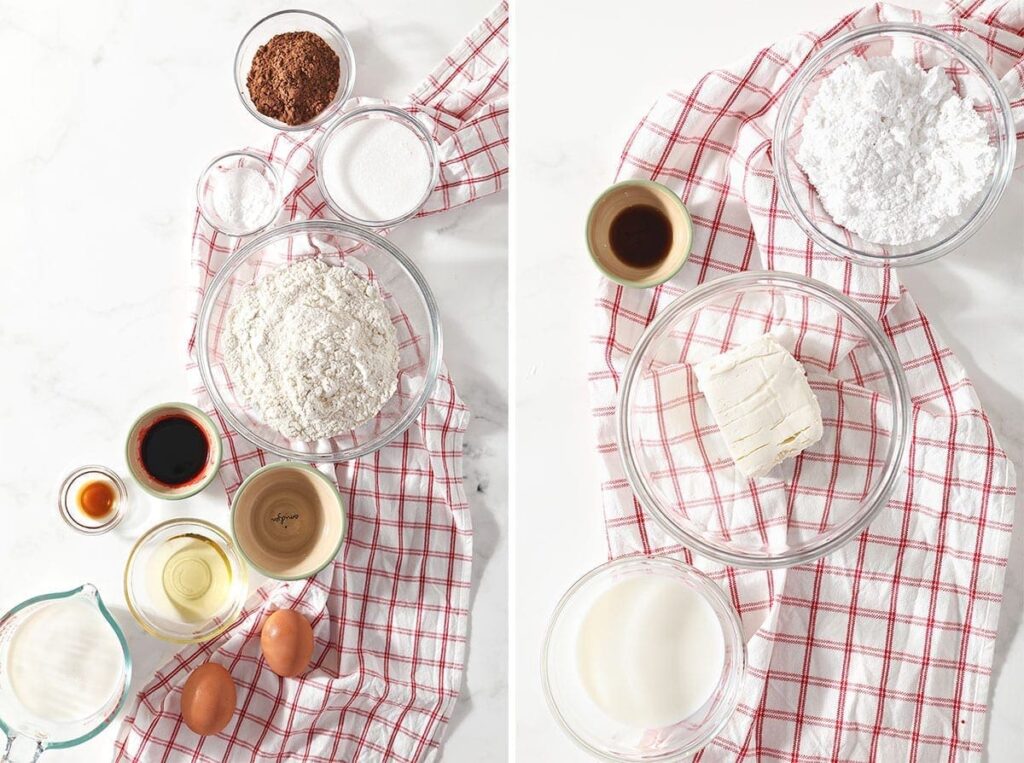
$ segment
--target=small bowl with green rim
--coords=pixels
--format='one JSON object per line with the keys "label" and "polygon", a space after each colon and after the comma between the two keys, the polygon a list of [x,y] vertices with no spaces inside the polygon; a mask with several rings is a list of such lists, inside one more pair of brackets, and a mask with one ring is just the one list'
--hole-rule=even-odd
{"label": "small bowl with green rim", "polygon": [[[216,476],[222,461],[222,443],[219,431],[212,418],[193,405],[179,402],[170,402],[154,406],[141,414],[131,426],[126,442],[126,458],[129,472],[142,489],[155,497],[170,500],[180,500],[197,494],[206,488]],[[147,444],[147,438],[157,425],[170,419],[184,419],[190,422],[197,428],[206,444],[206,457],[200,468],[195,473],[183,474],[181,481],[166,482],[151,474],[144,464],[143,451]]]}
{"label": "small bowl with green rim", "polygon": [[[665,282],[674,276],[687,260],[692,247],[693,231],[692,220],[683,202],[672,190],[661,184],[650,180],[627,180],[612,185],[601,194],[592,206],[587,219],[586,232],[588,250],[595,264],[610,279],[627,287],[648,288]],[[624,261],[615,252],[612,245],[612,227],[619,215],[627,209],[644,206],[652,207],[669,223],[671,234],[667,254],[651,266],[636,266]]]}
{"label": "small bowl with green rim", "polygon": [[231,509],[231,532],[237,546],[249,565],[267,577],[279,580],[296,580],[312,577],[329,565],[339,553],[347,528],[347,515],[342,498],[335,484],[324,474],[308,465],[292,462],[276,462],[258,469],[245,479],[233,498]]}

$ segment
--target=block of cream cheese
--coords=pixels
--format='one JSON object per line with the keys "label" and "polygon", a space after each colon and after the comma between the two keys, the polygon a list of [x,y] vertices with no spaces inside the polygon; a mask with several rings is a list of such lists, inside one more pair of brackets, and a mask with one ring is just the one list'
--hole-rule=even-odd
{"label": "block of cream cheese", "polygon": [[749,479],[764,476],[775,466],[816,443],[823,434],[820,406],[809,385],[802,365],[771,336],[767,335],[694,365],[695,375],[737,468]]}

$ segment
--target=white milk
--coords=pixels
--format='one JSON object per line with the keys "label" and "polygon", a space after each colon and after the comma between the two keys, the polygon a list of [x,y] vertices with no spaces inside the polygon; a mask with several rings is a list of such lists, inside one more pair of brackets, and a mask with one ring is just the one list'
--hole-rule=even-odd
{"label": "white milk", "polygon": [[12,690],[26,710],[37,717],[59,723],[86,719],[102,709],[120,687],[124,658],[118,637],[95,606],[77,597],[55,601],[32,612],[16,631],[7,651],[7,669]]}
{"label": "white milk", "polygon": [[583,685],[594,702],[610,717],[626,725],[639,728],[652,728],[670,725],[688,718],[708,700],[718,683],[724,668],[725,646],[721,626],[709,603],[680,580],[653,576],[620,581],[597,597],[581,622],[578,644],[578,667]]}

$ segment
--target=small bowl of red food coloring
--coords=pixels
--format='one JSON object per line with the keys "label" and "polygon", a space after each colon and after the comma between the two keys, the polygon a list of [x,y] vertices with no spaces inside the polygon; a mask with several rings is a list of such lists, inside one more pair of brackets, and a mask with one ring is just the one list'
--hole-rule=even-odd
{"label": "small bowl of red food coloring", "polygon": [[212,419],[196,407],[183,403],[166,403],[147,410],[134,423],[127,438],[126,455],[130,472],[143,489],[157,497],[172,500],[187,498],[200,492],[212,481],[221,464],[222,450],[220,435]]}

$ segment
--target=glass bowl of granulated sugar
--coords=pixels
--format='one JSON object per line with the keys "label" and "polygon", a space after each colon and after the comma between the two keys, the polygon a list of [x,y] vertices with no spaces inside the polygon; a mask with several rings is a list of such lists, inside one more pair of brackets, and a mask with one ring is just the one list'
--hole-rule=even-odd
{"label": "glass bowl of granulated sugar", "polygon": [[256,445],[290,459],[312,462],[346,461],[376,451],[402,435],[426,405],[437,384],[441,354],[441,331],[436,303],[420,271],[395,245],[363,228],[339,221],[311,220],[287,225],[257,236],[225,262],[210,285],[201,308],[197,330],[199,371],[216,409],[228,426]]}
{"label": "glass bowl of granulated sugar", "polygon": [[390,227],[411,217],[423,206],[438,182],[440,165],[437,147],[430,132],[416,117],[400,108],[388,105],[370,105],[349,110],[330,125],[318,144],[315,159],[317,184],[328,205],[340,218],[371,228]]}
{"label": "glass bowl of granulated sugar", "polygon": [[1008,99],[981,55],[965,42],[924,25],[893,23],[866,27],[834,40],[804,64],[785,92],[780,105],[773,142],[774,170],[783,204],[806,235],[825,251],[871,265],[908,265],[936,259],[956,249],[981,227],[996,207],[1010,179],[1014,161],[1015,132]]}

